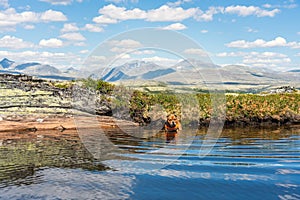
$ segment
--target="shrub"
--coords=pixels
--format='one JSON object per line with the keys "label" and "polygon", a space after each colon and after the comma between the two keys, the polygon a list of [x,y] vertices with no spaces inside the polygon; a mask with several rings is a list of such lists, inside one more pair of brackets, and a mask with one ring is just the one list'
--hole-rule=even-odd
{"label": "shrub", "polygon": [[83,79],[81,80],[83,84],[84,87],[90,89],[98,91],[103,94],[109,94],[114,90],[115,86],[115,85],[112,84],[107,82],[100,79],[99,80],[95,80],[91,78],[86,78],[88,79]]}

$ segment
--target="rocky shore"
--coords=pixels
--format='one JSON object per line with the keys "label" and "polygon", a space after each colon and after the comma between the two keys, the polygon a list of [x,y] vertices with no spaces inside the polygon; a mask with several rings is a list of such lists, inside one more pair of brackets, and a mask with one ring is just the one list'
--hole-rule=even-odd
{"label": "rocky shore", "polygon": [[13,118],[9,117],[5,118],[0,121],[0,126],[1,128],[0,133],[3,132],[20,132],[24,133],[29,132],[43,131],[50,130],[56,130],[62,132],[66,130],[76,130],[76,126],[75,126],[73,118],[69,116],[70,117],[57,117],[59,116],[44,118],[40,118],[32,117],[33,116],[25,118],[20,117],[12,119]]}
{"label": "rocky shore", "polygon": [[[83,116],[51,116],[40,118],[35,117],[37,116],[30,116],[25,118],[21,117],[15,118],[8,117],[0,120],[0,133],[32,133],[43,131],[53,131],[58,133],[61,132],[66,132],[72,130],[77,130],[78,128],[83,129],[93,129],[95,128],[103,130],[110,129],[116,129],[118,128],[116,124],[123,127],[134,128],[138,126],[138,124],[123,120],[118,120],[112,117],[108,116],[93,116],[89,115]],[[94,123],[88,123],[92,121]]]}
{"label": "rocky shore", "polygon": [[7,115],[12,116],[16,115],[29,114],[64,114],[69,113],[69,111],[72,107],[70,103],[71,94],[70,90],[65,88],[59,87],[59,85],[55,82],[44,80],[30,76],[24,75],[20,75],[0,74],[0,116],[2,115],[6,116]]}
{"label": "rocky shore", "polygon": [[[53,130],[63,131],[67,129],[75,130],[74,116],[83,116],[87,115],[100,116],[114,116],[115,118],[124,119],[145,126],[151,122],[152,126],[155,120],[159,122],[156,126],[160,126],[164,118],[158,120],[150,118],[151,104],[158,103],[170,112],[181,109],[175,97],[168,95],[161,94],[157,95],[146,95],[141,92],[134,92],[127,99],[123,96],[129,91],[121,91],[125,88],[114,88],[114,94],[110,93],[112,85],[101,82],[94,82],[90,80],[85,82],[65,81],[55,81],[40,79],[35,77],[24,75],[20,75],[0,74],[0,121],[1,131],[11,131],[15,130],[20,131]],[[251,94],[235,95],[226,95],[226,111],[225,126],[229,127],[236,126],[279,126],[300,123],[300,94],[293,88],[287,87],[283,87],[278,89],[273,90],[268,94],[265,93],[256,95]],[[199,121],[185,122],[193,124],[193,128],[197,123],[199,128],[209,126],[211,119],[211,108],[209,94],[199,94],[198,100],[201,107],[199,111]],[[102,120],[103,125],[112,126],[113,117],[109,120]],[[86,85],[95,85],[96,89],[92,89]]]}

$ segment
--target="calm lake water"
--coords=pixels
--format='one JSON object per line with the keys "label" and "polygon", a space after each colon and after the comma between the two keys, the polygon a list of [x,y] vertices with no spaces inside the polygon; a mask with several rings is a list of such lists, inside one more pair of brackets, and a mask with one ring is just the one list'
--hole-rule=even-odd
{"label": "calm lake water", "polygon": [[[226,129],[215,143],[205,141],[205,130],[197,132],[193,131],[184,131],[179,135],[167,137],[163,134],[142,138],[136,137],[111,129],[104,134],[110,144],[98,144],[100,153],[89,149],[92,144],[86,144],[86,138],[80,139],[76,131],[54,132],[0,133],[0,199],[139,199],[244,199],[300,199],[300,126],[283,128],[265,129],[248,128],[240,129]],[[199,154],[202,147],[210,149],[209,153],[205,156]]]}

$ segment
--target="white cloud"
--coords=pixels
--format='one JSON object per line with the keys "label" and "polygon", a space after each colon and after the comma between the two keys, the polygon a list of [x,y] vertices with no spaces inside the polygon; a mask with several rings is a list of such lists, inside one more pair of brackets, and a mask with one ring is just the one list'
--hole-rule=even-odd
{"label": "white cloud", "polygon": [[289,58],[271,58],[265,59],[267,58],[253,57],[248,57],[250,58],[245,58],[243,59],[243,63],[247,65],[250,65],[258,67],[276,67],[281,65],[282,64],[286,64],[291,62],[291,59]]}
{"label": "white cloud", "polygon": [[85,54],[89,53],[89,50],[81,50],[80,52],[81,54]]}
{"label": "white cloud", "polygon": [[91,57],[90,55],[88,61],[95,63],[101,63],[107,60],[108,59],[104,56],[95,55],[91,55]]}
{"label": "white cloud", "polygon": [[44,64],[48,64],[52,65],[56,67],[67,67],[66,64],[67,62],[69,66],[78,66],[78,63],[82,63],[84,59],[76,54],[66,52],[64,53],[59,52],[35,51],[23,51],[19,52],[5,51],[0,51],[0,57],[2,58],[4,57],[9,58],[17,62],[23,63],[28,62],[39,62]]}
{"label": "white cloud", "polygon": [[208,33],[208,30],[202,30],[199,32],[204,33]]}
{"label": "white cloud", "polygon": [[274,52],[223,52],[216,55],[219,57],[241,57],[243,66],[244,65],[259,67],[270,67],[279,68],[283,66],[285,66],[286,67],[288,63],[291,63],[291,59],[285,54]]}
{"label": "white cloud", "polygon": [[[72,0],[39,0],[39,1],[44,2],[51,3],[49,4],[56,5],[69,5],[74,1]],[[84,1],[82,0],[75,0],[80,3]]]}
{"label": "white cloud", "polygon": [[51,10],[48,10],[45,12],[41,14],[40,18],[44,21],[67,21],[67,17],[61,12],[60,11],[56,11],[49,9]]}
{"label": "white cloud", "polygon": [[192,18],[196,19],[198,21],[212,21],[215,14],[236,14],[243,17],[252,15],[259,17],[273,17],[281,11],[278,9],[268,10],[253,6],[239,6],[217,7],[211,6],[208,10],[204,11],[197,7],[185,9],[178,6],[185,2],[189,2],[191,0],[179,0],[179,1],[168,3],[167,4],[155,9],[145,10],[138,8],[128,9],[124,7],[119,7],[115,5],[111,4],[105,6],[99,9],[99,16],[94,17],[93,20],[95,23],[104,24],[112,24],[127,20],[139,20],[137,19],[153,22],[180,22],[187,19]]}
{"label": "white cloud", "polygon": [[19,12],[18,14],[14,8],[10,8],[5,10],[0,11],[0,26],[14,26],[19,23],[36,22],[38,22],[38,14],[33,12],[28,11],[20,13]]}
{"label": "white cloud", "polygon": [[209,9],[208,10],[204,12],[200,10],[198,10],[198,13],[194,18],[199,21],[212,21],[214,15],[219,13],[223,13],[224,8],[222,7],[209,7]]}
{"label": "white cloud", "polygon": [[298,7],[298,6],[296,3],[295,4],[293,0],[289,1],[283,1],[283,4],[279,4],[275,5],[267,4],[262,5],[262,7],[267,8],[283,8],[292,9]]}
{"label": "white cloud", "polygon": [[121,20],[140,19],[145,19],[147,14],[146,12],[138,8],[135,8],[131,10],[128,10],[124,7],[118,7],[112,4],[105,6],[98,11],[99,13],[105,16],[110,19]]}
{"label": "white cloud", "polygon": [[113,48],[110,49],[111,52],[121,53],[125,53],[131,51],[133,51],[143,46],[142,45],[139,41],[138,41],[130,39],[125,39],[121,40],[115,40],[109,41],[109,45]]}
{"label": "white cloud", "polygon": [[225,45],[228,47],[235,48],[258,48],[277,47],[287,47],[296,48],[300,48],[300,43],[294,42],[287,42],[285,38],[281,37],[278,37],[273,40],[269,41],[266,41],[262,39],[258,39],[252,42],[247,41],[243,40],[239,40],[231,42]]}
{"label": "white cloud", "polygon": [[157,53],[153,50],[149,50],[145,49],[147,50],[139,50],[132,52],[132,54],[137,55],[148,55]]}
{"label": "white cloud", "polygon": [[158,64],[162,66],[172,66],[178,63],[179,61],[179,59],[172,59],[164,57],[156,56],[152,56],[154,57],[146,57],[142,58],[142,60],[148,62],[152,62]]}
{"label": "white cloud", "polygon": [[9,26],[5,27],[1,26],[3,27],[0,26],[0,33],[14,32],[17,30],[13,27],[11,27]]}
{"label": "white cloud", "polygon": [[63,46],[63,41],[60,40],[56,38],[52,38],[47,40],[46,39],[42,39],[39,43],[39,45],[43,47],[58,48]]}
{"label": "white cloud", "polygon": [[216,56],[221,57],[236,57],[245,55],[245,52],[224,52],[216,54]]}
{"label": "white cloud", "polygon": [[111,5],[104,6],[103,8],[99,9],[99,14],[102,14],[99,16],[94,18],[93,21],[96,23],[100,23],[107,24],[116,23],[120,21],[138,19],[144,19],[144,20],[153,22],[160,21],[181,21],[183,20],[194,16],[198,10],[198,8],[191,8],[186,10],[180,7],[176,7],[176,8],[168,6],[169,5],[164,5],[157,9],[154,9],[146,11],[136,8],[129,10],[128,10],[124,7],[118,7],[114,5],[110,4]]}
{"label": "white cloud", "polygon": [[185,3],[191,2],[193,0],[179,0],[175,2],[168,2],[167,5],[173,7],[177,7]]}
{"label": "white cloud", "polygon": [[281,11],[278,9],[268,10],[253,6],[245,6],[235,5],[237,6],[219,7],[209,7],[209,9],[204,12],[199,9],[196,16],[194,16],[195,19],[201,21],[211,21],[213,20],[213,16],[217,14],[236,14],[239,16],[245,17],[248,16],[252,15],[258,17],[273,17],[278,13]]}
{"label": "white cloud", "polygon": [[[116,4],[123,3],[125,3],[129,1],[127,0],[104,0],[107,2],[112,2]],[[138,0],[130,0],[131,3],[137,3],[140,1]]]}
{"label": "white cloud", "polygon": [[8,0],[0,0],[0,6],[5,7],[3,8],[8,8],[9,7],[9,3]]}
{"label": "white cloud", "polygon": [[207,56],[207,52],[202,49],[191,48],[189,49],[184,50],[184,52],[183,53],[192,55]]}
{"label": "white cloud", "polygon": [[273,17],[278,13],[281,11],[278,9],[269,10],[265,10],[255,6],[242,6],[238,5],[236,6],[229,6],[225,8],[224,12],[227,13],[232,14],[236,14],[239,16],[243,16],[243,17],[247,16],[254,15],[258,17]]}
{"label": "white cloud", "polygon": [[244,52],[238,51],[240,52],[224,52],[217,54],[217,56],[222,57],[240,57],[240,56],[248,58],[248,57],[252,57],[254,56],[262,58],[272,58],[270,57],[277,58],[284,58],[289,57],[285,54],[274,52]]}
{"label": "white cloud", "polygon": [[65,33],[66,32],[74,32],[79,31],[79,29],[76,24],[77,23],[68,23],[64,24],[64,26],[61,30],[61,32]]}
{"label": "white cloud", "polygon": [[31,48],[35,47],[33,43],[24,41],[23,39],[8,35],[1,37],[0,39],[0,48],[18,49]]}
{"label": "white cloud", "polygon": [[111,2],[116,4],[126,2],[123,0],[104,0],[107,2]]}
{"label": "white cloud", "polygon": [[90,55],[85,61],[83,67],[86,69],[84,70],[89,69],[95,69],[99,68],[99,66],[105,65],[107,61],[107,57],[98,55]]}
{"label": "white cloud", "polygon": [[45,2],[49,3],[53,5],[68,5],[72,3],[72,0],[40,0],[41,2]]}
{"label": "white cloud", "polygon": [[265,4],[261,7],[268,8],[272,8],[272,5],[268,4]]}
{"label": "white cloud", "polygon": [[162,29],[167,30],[183,30],[187,28],[184,24],[178,23],[175,23],[171,24],[167,26],[162,28]]}
{"label": "white cloud", "polygon": [[[117,57],[120,59],[129,59],[132,57],[128,54],[124,53],[119,56]],[[123,60],[123,62],[124,62],[124,61]]]}
{"label": "white cloud", "polygon": [[192,8],[186,9],[186,10],[180,7],[172,7],[165,5],[164,5],[157,9],[155,9],[149,10],[147,13],[146,21],[156,22],[171,21],[181,21],[192,17],[196,15],[199,10],[198,8]]}
{"label": "white cloud", "polygon": [[284,8],[291,9],[296,8],[299,6],[296,4],[290,4],[282,6]]}
{"label": "white cloud", "polygon": [[0,10],[0,27],[5,28],[13,29],[16,25],[21,24],[39,23],[44,22],[49,22],[66,21],[67,17],[61,12],[60,11],[48,10],[44,12],[38,13],[30,11],[26,11],[18,13],[14,8],[9,8],[5,10]]}
{"label": "white cloud", "polygon": [[109,43],[112,47],[113,46],[128,48],[137,48],[142,46],[142,44],[138,41],[130,39],[125,39],[121,40],[115,40],[109,41]]}
{"label": "white cloud", "polygon": [[99,15],[101,16],[95,17],[93,18],[93,22],[100,24],[114,24],[119,22],[115,19],[113,19],[103,15]]}
{"label": "white cloud", "polygon": [[88,31],[91,32],[103,32],[103,28],[93,24],[86,24],[84,28],[83,29]]}
{"label": "white cloud", "polygon": [[76,32],[72,32],[70,33],[66,33],[59,36],[61,38],[72,41],[84,41],[87,39],[81,34]]}
{"label": "white cloud", "polygon": [[109,50],[112,52],[119,53],[123,53],[127,52],[135,50],[133,49],[135,48],[130,48],[118,47],[114,47]]}
{"label": "white cloud", "polygon": [[25,5],[27,6],[18,6],[19,11],[20,10],[29,11],[31,10],[31,6],[29,5]]}
{"label": "white cloud", "polygon": [[253,33],[257,33],[259,31],[254,29],[253,29],[249,27],[245,27],[247,28],[247,32]]}

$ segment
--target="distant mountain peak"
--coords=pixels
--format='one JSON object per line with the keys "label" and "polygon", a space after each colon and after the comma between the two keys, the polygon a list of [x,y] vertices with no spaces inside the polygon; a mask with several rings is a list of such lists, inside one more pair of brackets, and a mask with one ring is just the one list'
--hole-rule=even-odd
{"label": "distant mountain peak", "polygon": [[145,61],[139,60],[133,60],[131,61],[130,61],[118,67],[127,68],[125,69],[130,69],[141,68],[147,66],[156,66],[158,65],[152,62]]}
{"label": "distant mountain peak", "polygon": [[179,61],[174,67],[175,68],[178,70],[186,70],[201,69],[206,68],[204,69],[220,68],[220,66],[214,64],[209,62],[207,62],[203,60],[199,60],[192,58],[187,58],[189,59],[184,59]]}
{"label": "distant mountain peak", "polygon": [[129,64],[134,63],[147,63],[147,61],[139,60],[132,60],[126,63],[131,63]]}
{"label": "distant mountain peak", "polygon": [[289,72],[295,72],[299,73],[300,71],[300,69],[293,69],[288,71]]}
{"label": "distant mountain peak", "polygon": [[66,69],[68,70],[77,70],[73,67],[69,67],[69,68]]}
{"label": "distant mountain peak", "polygon": [[6,69],[13,65],[15,62],[10,60],[6,58],[2,59],[0,62],[0,67],[1,65],[3,69]]}
{"label": "distant mountain peak", "polygon": [[15,70],[25,70],[25,69],[30,67],[33,66],[39,65],[41,64],[36,62],[32,62],[30,63],[26,63],[18,65],[15,67]]}
{"label": "distant mountain peak", "polygon": [[13,61],[12,61],[6,58],[4,58],[4,60],[3,58],[1,62],[15,62]]}

